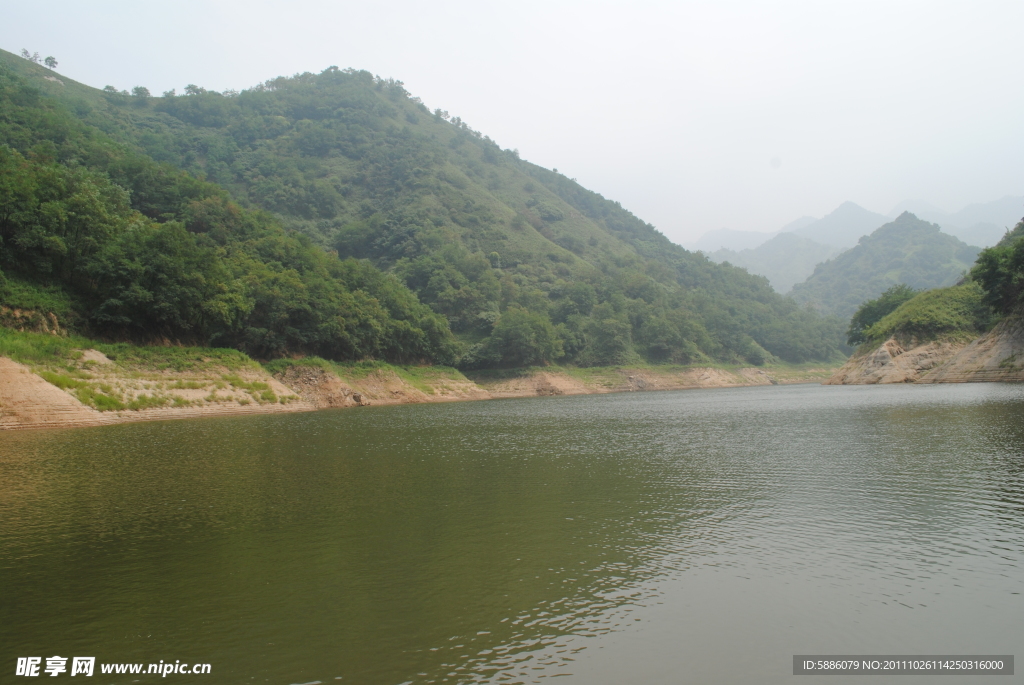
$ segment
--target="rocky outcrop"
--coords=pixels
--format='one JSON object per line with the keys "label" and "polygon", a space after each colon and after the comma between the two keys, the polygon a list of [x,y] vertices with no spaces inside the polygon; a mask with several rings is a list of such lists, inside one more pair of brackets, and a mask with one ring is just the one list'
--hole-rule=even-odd
{"label": "rocky outcrop", "polygon": [[1024,381],[1024,317],[1016,316],[1004,320],[991,331],[960,350],[941,366],[921,379],[921,383],[993,382],[1010,381]]}
{"label": "rocky outcrop", "polygon": [[894,338],[890,338],[878,348],[865,354],[852,356],[824,385],[910,383],[919,382],[921,378],[943,364],[967,344],[963,342],[943,341],[932,341],[917,345],[910,344],[905,346]]}
{"label": "rocky outcrop", "polygon": [[60,324],[57,316],[53,313],[44,313],[38,311],[0,306],[0,326],[20,331],[27,331],[66,336],[67,332]]}
{"label": "rocky outcrop", "polygon": [[360,406],[364,404],[362,394],[356,392],[339,378],[325,369],[313,366],[292,366],[276,377],[302,399],[318,409],[351,406]]}
{"label": "rocky outcrop", "polygon": [[991,331],[969,343],[952,340],[904,344],[892,337],[875,350],[852,357],[824,384],[932,383],[1024,381],[1024,317],[1014,316],[1003,321]]}

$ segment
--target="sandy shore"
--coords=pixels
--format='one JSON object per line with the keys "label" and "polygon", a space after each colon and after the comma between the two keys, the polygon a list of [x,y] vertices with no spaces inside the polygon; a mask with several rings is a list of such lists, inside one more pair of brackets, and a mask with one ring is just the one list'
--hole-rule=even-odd
{"label": "sandy shore", "polygon": [[414,383],[384,368],[356,378],[343,378],[320,367],[293,366],[275,378],[260,370],[206,369],[202,372],[145,371],[121,369],[94,350],[86,350],[81,361],[88,382],[107,389],[127,400],[159,402],[164,405],[101,411],[82,402],[73,387],[61,389],[22,364],[0,356],[0,429],[60,428],[104,425],[128,422],[233,415],[310,411],[327,408],[526,397],[820,382],[828,377],[835,369],[783,369],[690,367],[630,369],[624,368],[565,370],[556,367],[520,373],[482,372],[465,377],[435,375]]}

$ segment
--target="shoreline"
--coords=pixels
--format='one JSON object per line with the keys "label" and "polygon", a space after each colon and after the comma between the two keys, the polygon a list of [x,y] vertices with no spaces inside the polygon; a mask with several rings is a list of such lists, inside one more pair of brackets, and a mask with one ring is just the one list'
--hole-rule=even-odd
{"label": "shoreline", "polygon": [[453,370],[434,372],[417,378],[393,368],[374,369],[366,373],[336,373],[324,367],[298,363],[273,376],[265,369],[248,368],[240,371],[217,367],[196,371],[145,370],[120,368],[96,350],[85,350],[82,365],[90,374],[81,373],[108,390],[113,386],[123,396],[175,405],[101,411],[82,402],[73,387],[60,388],[42,377],[38,370],[0,356],[0,431],[100,426],[124,423],[222,416],[287,413],[360,406],[466,401],[527,397],[752,386],[823,382],[836,370],[825,366],[809,368],[785,367],[754,368],[690,367],[643,368],[607,367],[588,369],[546,367],[523,370],[470,372],[467,376]]}

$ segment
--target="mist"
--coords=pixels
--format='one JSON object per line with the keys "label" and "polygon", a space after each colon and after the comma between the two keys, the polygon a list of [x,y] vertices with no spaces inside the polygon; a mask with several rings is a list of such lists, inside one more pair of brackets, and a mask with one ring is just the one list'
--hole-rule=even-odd
{"label": "mist", "polygon": [[365,4],[310,2],[283,4],[261,2],[183,2],[157,5],[120,2],[23,4],[6,7],[0,46],[15,53],[24,48],[59,59],[58,73],[94,86],[147,87],[155,94],[194,83],[212,90],[243,89],[279,75],[349,66],[400,80],[429,107],[445,109],[530,161],[553,168],[626,207],[678,243],[690,243],[711,229],[771,232],[804,215],[822,217],[847,200],[884,215],[908,198],[951,214],[968,205],[1023,193],[1024,137],[1017,120],[1024,96],[1017,35],[1024,13],[1021,3],[866,2],[839,6],[816,3],[634,3],[532,2],[484,5],[466,2]]}

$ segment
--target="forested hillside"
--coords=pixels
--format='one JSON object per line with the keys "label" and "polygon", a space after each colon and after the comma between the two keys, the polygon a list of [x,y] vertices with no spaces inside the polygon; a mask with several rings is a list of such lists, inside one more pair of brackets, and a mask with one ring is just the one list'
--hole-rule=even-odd
{"label": "forested hillside", "polygon": [[[766,280],[681,249],[631,213],[555,171],[536,167],[443,111],[431,112],[396,81],[377,78],[366,72],[335,69],[273,80],[240,93],[213,93],[192,85],[183,93],[153,97],[145,88],[96,90],[65,79],[8,53],[0,53],[0,136],[8,178],[88,178],[119,223],[93,235],[84,223],[75,248],[42,219],[49,196],[7,193],[3,216],[30,217],[4,223],[4,270],[20,282],[59,287],[90,327],[169,337],[189,331],[198,339],[243,347],[261,356],[308,351],[339,358],[385,355],[440,360],[459,358],[463,366],[507,366],[564,361],[583,365],[708,360],[762,363],[775,357],[791,361],[832,358],[839,350],[842,322],[813,313],[772,292]],[[167,289],[141,284],[139,274],[155,273],[147,258],[180,268],[182,280],[195,283],[192,305],[181,299],[163,308],[139,305]],[[330,347],[329,341],[339,327],[366,343]],[[75,258],[47,254],[56,234]],[[195,259],[167,251],[164,242],[197,251]],[[284,298],[260,306],[259,292]],[[387,346],[407,332],[410,342]]]}
{"label": "forested hillside", "polygon": [[56,313],[65,327],[141,342],[168,340],[236,347],[262,358],[291,354],[315,354],[338,359],[372,357],[404,362],[431,361],[455,363],[459,347],[444,319],[425,306],[395,278],[364,262],[332,256],[300,234],[287,232],[271,214],[239,208],[221,188],[154,161],[76,119],[69,111],[7,72],[0,70],[0,265],[0,304]]}
{"label": "forested hillside", "polygon": [[980,250],[941,232],[938,226],[923,221],[908,212],[862,238],[857,246],[818,266],[808,280],[793,287],[791,296],[799,302],[810,304],[823,311],[834,313],[848,320],[863,302],[877,297],[890,287],[902,283],[919,290],[953,285],[973,263]]}

